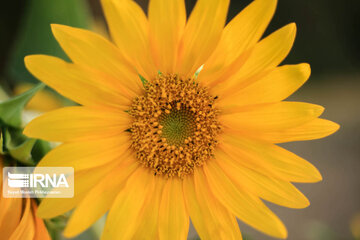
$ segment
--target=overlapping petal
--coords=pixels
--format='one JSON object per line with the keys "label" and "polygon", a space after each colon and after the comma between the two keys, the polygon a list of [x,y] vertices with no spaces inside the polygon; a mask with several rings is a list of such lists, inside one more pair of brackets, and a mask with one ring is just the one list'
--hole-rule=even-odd
{"label": "overlapping petal", "polygon": [[268,176],[278,178],[286,181],[297,182],[316,182],[321,180],[322,178],[318,170],[310,163],[293,153],[283,148],[271,143],[252,139],[243,136],[239,136],[235,133],[224,135],[223,142],[218,146],[229,155],[239,164],[256,171],[260,171]]}
{"label": "overlapping petal", "polygon": [[234,185],[234,184],[226,175],[216,162],[210,160],[204,167],[204,171],[212,191],[218,200],[241,220],[258,230],[263,232],[271,236],[281,238],[287,238],[287,231],[284,225],[274,213],[269,209],[265,205],[259,198],[250,193],[245,189],[240,189]]}
{"label": "overlapping petal", "polygon": [[[32,199],[28,198],[25,201],[25,206],[24,211],[22,215],[22,217],[14,232],[13,231],[9,239],[10,240],[15,240],[20,239],[29,240],[33,240],[33,239],[35,235],[35,228],[34,219],[31,210],[31,200]],[[9,231],[7,228],[5,231]]]}
{"label": "overlapping petal", "polygon": [[225,114],[219,117],[226,131],[234,131],[234,130],[246,132],[257,132],[281,130],[291,128],[301,125],[314,119],[321,115],[324,110],[324,108],[318,105],[299,102],[280,102],[278,103],[259,105],[242,108],[234,108],[229,110],[229,114]]}
{"label": "overlapping petal", "polygon": [[121,191],[116,198],[109,212],[102,237],[102,239],[131,239],[136,230],[139,223],[139,219],[137,218],[140,213],[146,199],[153,191],[155,184],[155,179],[154,175],[150,173],[146,170],[142,168],[138,168],[128,179],[125,187]]}
{"label": "overlapping petal", "polygon": [[62,25],[54,24],[52,26],[52,30],[55,37],[60,44],[62,48],[74,63],[88,66],[106,74],[106,77],[103,77],[102,81],[110,87],[112,87],[123,94],[126,93],[126,97],[135,97],[136,95],[141,93],[141,82],[137,76],[136,70],[124,57],[118,48],[106,39],[99,35],[87,30]]}
{"label": "overlapping petal", "polygon": [[242,106],[276,102],[282,101],[294,93],[297,89],[303,85],[310,75],[310,68],[309,64],[303,63],[302,64],[292,65],[286,65],[276,68],[268,74],[252,83],[239,91],[230,98],[220,99],[218,101],[218,106],[230,111]]}
{"label": "overlapping petal", "polygon": [[244,167],[243,165],[238,163],[239,160],[234,159],[222,151],[220,150],[216,152],[216,160],[219,165],[230,178],[236,186],[240,189],[246,189],[253,194],[258,196],[265,200],[275,203],[275,204],[291,208],[305,208],[310,204],[306,197],[289,182],[289,181],[278,179],[275,177],[264,175],[260,170],[256,170]]}
{"label": "overlapping petal", "polygon": [[173,73],[175,68],[177,58],[180,39],[184,30],[186,19],[185,1],[181,0],[177,1],[159,0],[151,0],[149,4],[148,16],[149,20],[151,34],[150,39],[153,56],[157,65],[158,70],[163,73]]}
{"label": "overlapping petal", "polygon": [[147,197],[142,209],[139,215],[139,219],[143,219],[137,224],[139,224],[132,238],[133,239],[158,239],[159,215],[160,204],[162,196],[163,188],[166,182],[166,180],[162,178],[155,178],[155,188],[151,196]]}
{"label": "overlapping petal", "polygon": [[[1,205],[0,214],[0,232],[2,233],[2,237],[6,239],[8,239],[10,236],[15,230],[20,222],[22,214],[22,203],[23,199],[19,198],[4,198],[2,193],[0,196],[0,207]],[[1,188],[2,186],[2,177],[0,181],[1,183]],[[2,169],[1,167],[1,171],[2,173]]]}
{"label": "overlapping petal", "polygon": [[267,74],[270,71],[279,65],[285,58],[291,50],[296,34],[296,24],[291,23],[274,32],[262,40],[257,44],[254,47],[246,61],[236,72],[227,78],[222,78],[222,85],[214,87],[213,92],[225,99],[235,94],[241,89]]}
{"label": "overlapping petal", "polygon": [[194,226],[201,239],[218,239],[241,240],[242,238],[235,216],[218,201],[210,191],[207,181],[202,171],[195,171],[194,176],[187,177],[184,181],[184,194],[186,201],[187,208]]}
{"label": "overlapping petal", "polygon": [[262,133],[252,135],[252,137],[274,143],[280,143],[296,141],[301,141],[312,140],[316,139],[323,138],[332,134],[340,128],[339,124],[333,122],[325,119],[318,118],[304,124],[293,128],[273,131],[261,132]]}
{"label": "overlapping petal", "polygon": [[179,58],[177,62],[176,73],[178,73],[184,77],[192,77],[195,72],[200,66],[204,64],[207,59],[216,47],[220,39],[226,19],[229,4],[229,0],[198,0],[188,20],[180,43],[179,54]]}
{"label": "overlapping petal", "polygon": [[127,156],[127,150],[129,150],[130,144],[130,137],[124,134],[109,138],[98,139],[86,141],[70,142],[65,143],[53,149],[39,162],[38,166],[43,167],[56,167],[64,166],[73,167],[77,171],[89,169],[96,167],[101,167],[107,164],[111,164],[115,162],[119,163],[125,160]]}
{"label": "overlapping petal", "polygon": [[68,63],[58,58],[44,55],[30,55],[25,58],[25,64],[28,70],[36,77],[57,91],[64,96],[80,104],[88,106],[113,108],[128,109],[128,107],[131,103],[131,99],[129,99],[125,96],[111,88],[102,82],[102,78],[107,77],[101,74],[101,73],[87,67]]}
{"label": "overlapping petal", "polygon": [[74,198],[44,198],[41,202],[38,209],[37,214],[39,217],[47,219],[52,218],[65,213],[74,208],[87,194],[93,187],[98,182],[119,163],[114,163],[112,164],[108,164],[104,166],[87,170],[75,172],[74,177],[74,194]]}
{"label": "overlapping petal", "polygon": [[151,56],[149,41],[149,24],[145,15],[140,6],[138,6],[136,2],[131,0],[101,0],[103,9],[112,38],[123,54],[135,67],[140,74],[147,79],[152,79],[157,72],[157,70]]}
{"label": "overlapping petal", "polygon": [[275,11],[277,0],[256,0],[251,3],[229,22],[224,29],[220,40],[216,49],[205,64],[204,69],[199,76],[199,81],[202,81],[206,84],[213,81],[218,77],[216,73],[226,68],[235,61],[238,61],[239,57],[247,50],[255,45],[259,40],[269,23]]}
{"label": "overlapping petal", "polygon": [[68,237],[73,237],[78,234],[85,230],[89,227],[97,220],[109,210],[116,197],[120,191],[124,188],[127,179],[138,166],[138,164],[135,160],[131,158],[131,160],[127,160],[122,164],[117,167],[107,174],[100,182],[96,184],[78,205],[72,214],[70,218],[64,231],[64,235]]}
{"label": "overlapping petal", "polygon": [[183,191],[182,180],[177,178],[173,178],[166,181],[164,188],[160,204],[159,213],[159,240],[174,239],[186,239],[188,234],[189,224],[189,216],[186,209],[184,200]]}
{"label": "overlapping petal", "polygon": [[67,107],[55,110],[44,114],[30,122],[24,129],[24,134],[30,137],[42,139],[50,141],[65,142],[72,142],[86,140],[93,140],[122,135],[126,129],[128,129],[131,122],[130,115],[120,110],[108,111],[101,109],[97,109],[81,106],[76,106],[72,107]]}

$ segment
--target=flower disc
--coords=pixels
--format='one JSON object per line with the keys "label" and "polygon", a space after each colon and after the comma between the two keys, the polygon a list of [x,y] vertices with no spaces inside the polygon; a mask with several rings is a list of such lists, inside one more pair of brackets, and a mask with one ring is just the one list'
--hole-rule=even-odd
{"label": "flower disc", "polygon": [[164,175],[168,177],[176,176],[182,177],[193,172],[195,166],[200,166],[213,155],[213,150],[217,143],[216,137],[220,130],[220,126],[217,119],[218,111],[214,106],[215,98],[209,95],[206,89],[200,86],[191,79],[183,79],[176,75],[160,75],[155,79],[145,83],[145,94],[135,99],[130,113],[133,117],[134,121],[131,127],[132,139],[132,146],[135,150],[137,159],[145,166],[152,168],[155,174]]}

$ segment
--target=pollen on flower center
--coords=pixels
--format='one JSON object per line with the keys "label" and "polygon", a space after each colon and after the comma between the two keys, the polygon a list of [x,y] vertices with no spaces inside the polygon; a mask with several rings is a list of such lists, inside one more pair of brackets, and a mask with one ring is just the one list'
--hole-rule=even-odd
{"label": "pollen on flower center", "polygon": [[202,166],[213,154],[214,148],[217,143],[217,136],[220,130],[220,126],[217,119],[218,111],[214,106],[215,98],[209,95],[206,89],[200,86],[191,79],[183,79],[176,75],[163,75],[159,74],[156,78],[145,83],[145,93],[134,100],[130,113],[134,120],[130,129],[132,137],[132,147],[136,153],[137,160],[145,167],[151,168],[156,175],[163,175],[167,177],[171,177],[175,176],[182,177],[187,174],[191,174],[196,166]]}

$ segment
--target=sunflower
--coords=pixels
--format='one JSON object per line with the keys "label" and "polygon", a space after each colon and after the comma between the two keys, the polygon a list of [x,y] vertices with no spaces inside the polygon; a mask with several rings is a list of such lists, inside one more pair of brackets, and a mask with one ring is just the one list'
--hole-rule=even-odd
{"label": "sunflower", "polygon": [[112,42],[87,30],[52,24],[53,35],[73,62],[67,62],[51,56],[33,55],[25,58],[26,67],[36,77],[63,95],[80,104],[80,106],[67,107],[47,113],[32,121],[23,132],[29,136],[62,143],[42,159],[38,166],[71,166],[75,168],[75,196],[71,199],[44,199],[39,206],[38,215],[43,218],[51,218],[74,209],[64,232],[65,236],[71,237],[81,233],[108,211],[102,239],[187,239],[190,218],[201,239],[242,239],[236,218],[264,233],[279,238],[287,238],[287,232],[283,222],[263,203],[263,199],[288,208],[303,208],[309,205],[307,198],[294,187],[291,182],[316,182],[322,179],[317,169],[308,162],[275,144],[285,142],[316,139],[329,135],[338,129],[338,125],[330,121],[318,118],[323,112],[323,107],[307,103],[283,101],[303,84],[311,73],[307,63],[278,66],[288,54],[295,38],[296,27],[293,22],[260,40],[276,8],[276,0],[255,0],[225,26],[229,0],[198,0],[191,14],[187,20],[184,1],[150,0],[147,17],[135,2],[130,0],[103,0],[102,4],[110,32]]}
{"label": "sunflower", "polygon": [[0,197],[0,231],[2,240],[46,240],[50,240],[50,237],[42,219],[36,217],[37,205],[36,201],[34,199],[26,198],[4,198],[2,193],[3,179],[3,170],[2,172],[3,164],[3,160],[0,154],[0,188],[1,192]]}

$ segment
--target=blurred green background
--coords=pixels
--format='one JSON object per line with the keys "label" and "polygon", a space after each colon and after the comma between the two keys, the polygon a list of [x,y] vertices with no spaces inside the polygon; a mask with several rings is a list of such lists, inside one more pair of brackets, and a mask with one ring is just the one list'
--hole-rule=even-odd
{"label": "blurred green background", "polygon": [[[284,220],[289,232],[289,239],[300,240],[319,240],[356,239],[350,228],[351,222],[356,226],[356,216],[360,214],[360,46],[360,1],[356,0],[337,1],[333,0],[279,0],[277,11],[265,35],[270,33],[290,22],[296,22],[298,30],[296,41],[292,51],[284,63],[309,62],[312,68],[312,78],[290,99],[316,103],[326,107],[324,117],[340,123],[341,127],[340,131],[325,139],[307,142],[285,144],[286,147],[315,164],[321,171],[324,179],[321,183],[297,185],[308,197],[312,205],[305,210],[294,210],[268,205]],[[24,68],[23,59],[27,54],[42,53],[67,58],[54,40],[50,30],[50,22],[91,29],[102,33],[106,32],[99,0],[14,0],[2,2],[0,10],[0,85],[9,95],[13,92],[14,87],[22,83],[37,81]],[[247,0],[231,0],[228,21],[251,1]],[[271,239],[240,223],[241,228],[249,239]],[[187,0],[187,9],[189,13],[196,0]],[[146,12],[148,0],[137,0]],[[196,240],[196,232],[192,229],[188,238]],[[90,239],[87,233],[79,239]]]}

